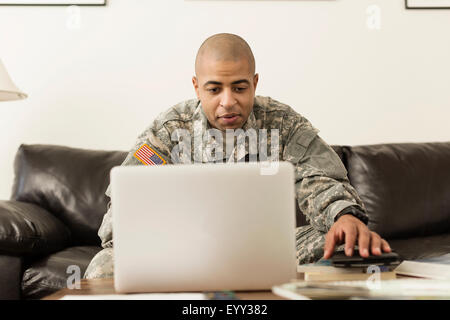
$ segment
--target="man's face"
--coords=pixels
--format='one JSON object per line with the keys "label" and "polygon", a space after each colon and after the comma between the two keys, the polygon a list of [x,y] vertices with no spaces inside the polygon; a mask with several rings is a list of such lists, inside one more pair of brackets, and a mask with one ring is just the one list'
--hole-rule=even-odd
{"label": "man's face", "polygon": [[241,128],[248,118],[253,108],[256,87],[258,80],[258,74],[251,74],[248,61],[245,58],[237,61],[220,61],[204,58],[200,64],[197,71],[197,77],[193,77],[192,81],[198,98],[201,102],[205,114],[211,126],[220,130],[233,129]]}

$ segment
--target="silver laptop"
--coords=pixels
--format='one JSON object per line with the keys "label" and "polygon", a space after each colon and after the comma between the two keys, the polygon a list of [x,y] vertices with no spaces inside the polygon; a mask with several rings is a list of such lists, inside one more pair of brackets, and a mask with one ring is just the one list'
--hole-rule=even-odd
{"label": "silver laptop", "polygon": [[152,166],[134,166],[114,167],[111,172],[111,191],[114,243],[114,284],[117,292],[173,292],[270,289],[274,285],[288,282],[296,277],[295,240],[295,213],[294,168],[289,162],[279,162],[279,167],[275,174],[262,174],[262,163],[204,164]]}

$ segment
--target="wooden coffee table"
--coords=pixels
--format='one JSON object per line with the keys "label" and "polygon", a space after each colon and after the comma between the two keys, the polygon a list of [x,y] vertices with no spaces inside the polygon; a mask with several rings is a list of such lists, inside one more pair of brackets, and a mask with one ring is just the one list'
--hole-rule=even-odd
{"label": "wooden coffee table", "polygon": [[[83,295],[87,296],[92,295],[104,295],[117,294],[114,289],[114,283],[113,278],[106,278],[102,279],[81,279],[81,289],[71,289],[65,288],[58,291],[57,292],[43,298],[43,300],[57,300],[61,299],[64,295]],[[286,300],[274,294],[270,291],[254,291],[252,292],[235,292],[236,298],[243,300]]]}

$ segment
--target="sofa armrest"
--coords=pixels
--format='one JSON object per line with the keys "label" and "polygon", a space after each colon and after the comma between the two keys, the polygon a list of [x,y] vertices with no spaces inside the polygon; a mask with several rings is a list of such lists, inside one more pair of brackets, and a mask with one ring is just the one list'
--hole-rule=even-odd
{"label": "sofa armrest", "polygon": [[23,258],[16,256],[0,255],[0,300],[16,300],[21,298],[22,268]]}
{"label": "sofa armrest", "polygon": [[70,243],[70,232],[66,226],[49,212],[42,208],[34,204],[16,201],[0,201],[0,253],[16,255],[32,255],[32,256],[51,253],[65,248]]}

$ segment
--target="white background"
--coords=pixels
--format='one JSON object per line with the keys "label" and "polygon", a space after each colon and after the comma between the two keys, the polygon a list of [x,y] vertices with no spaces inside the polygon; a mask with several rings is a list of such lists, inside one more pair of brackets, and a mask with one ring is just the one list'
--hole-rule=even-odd
{"label": "white background", "polygon": [[[450,141],[450,10],[405,10],[403,0],[267,1],[108,0],[108,6],[80,7],[80,29],[67,28],[70,12],[64,7],[19,7],[0,6],[0,56],[17,86],[30,96],[27,100],[0,103],[0,199],[9,199],[13,178],[13,160],[19,144],[55,144],[93,149],[114,150],[128,150],[134,143],[135,139],[150,123],[157,114],[182,100],[195,97],[191,82],[196,51],[206,37],[219,32],[237,33],[246,39],[253,49],[260,78],[257,94],[270,96],[291,106],[309,119],[328,143],[349,145],[397,142]],[[381,8],[381,30],[370,30],[366,24],[368,17],[365,9],[374,4]]]}

